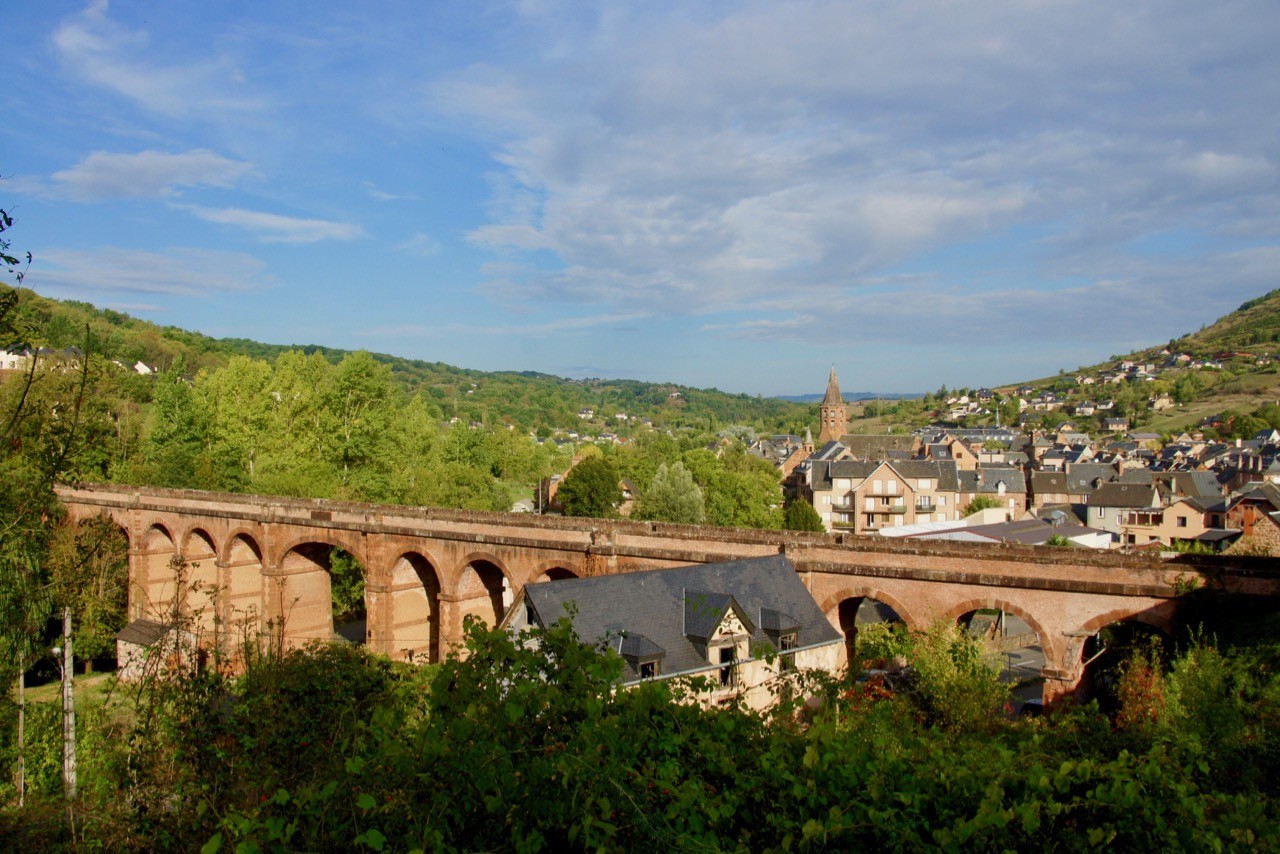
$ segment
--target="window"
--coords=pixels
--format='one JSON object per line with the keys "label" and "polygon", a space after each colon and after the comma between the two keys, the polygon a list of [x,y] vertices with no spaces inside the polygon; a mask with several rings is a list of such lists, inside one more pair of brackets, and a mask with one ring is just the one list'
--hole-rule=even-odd
{"label": "window", "polygon": [[639,665],[639,674],[641,679],[653,679],[658,673],[658,664],[655,660],[651,662],[644,662]]}
{"label": "window", "polygon": [[731,646],[719,648],[719,661],[721,665],[719,673],[721,687],[731,687],[737,684],[737,678],[736,667],[734,663],[735,657],[735,648]]}
{"label": "window", "polygon": [[1187,517],[1177,516],[1176,526],[1180,528],[1187,528]]}
{"label": "window", "polygon": [[947,507],[947,498],[944,494],[937,497],[938,506],[943,507]]}
{"label": "window", "polygon": [[1098,518],[1102,519],[1106,519],[1106,508],[1097,508],[1098,512]]}
{"label": "window", "polygon": [[797,635],[794,633],[780,635],[778,647],[780,652],[779,665],[779,672],[789,672],[795,670],[794,651],[797,645]]}

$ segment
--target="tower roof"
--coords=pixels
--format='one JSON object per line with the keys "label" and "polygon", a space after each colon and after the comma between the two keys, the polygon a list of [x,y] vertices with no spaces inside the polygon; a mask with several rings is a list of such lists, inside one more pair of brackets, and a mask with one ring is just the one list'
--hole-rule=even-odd
{"label": "tower roof", "polygon": [[839,406],[844,404],[844,402],[839,387],[835,368],[833,364],[830,374],[825,396],[822,403],[823,406]]}

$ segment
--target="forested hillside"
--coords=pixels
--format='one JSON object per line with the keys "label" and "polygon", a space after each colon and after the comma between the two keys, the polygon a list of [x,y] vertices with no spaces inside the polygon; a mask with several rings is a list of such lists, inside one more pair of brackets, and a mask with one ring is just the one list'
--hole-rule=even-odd
{"label": "forested hillside", "polygon": [[[732,424],[747,424],[762,432],[803,432],[805,426],[816,421],[816,406],[653,382],[599,379],[571,380],[534,372],[487,372],[375,353],[374,360],[390,369],[390,375],[399,391],[426,394],[445,417],[495,426],[512,425],[525,430],[578,429],[581,409],[595,410],[594,431],[628,432],[632,421],[647,417],[663,428],[689,426],[713,430]],[[217,339],[171,326],[162,327],[110,309],[99,309],[85,302],[51,300],[21,288],[16,320],[30,335],[29,344],[59,349],[84,346],[87,328],[95,352],[130,367],[140,361],[152,367],[192,375],[224,366],[233,356],[245,356],[272,363],[289,351],[318,355],[335,365],[351,352],[314,345],[274,345],[236,338]],[[139,386],[133,396],[146,398]],[[629,417],[617,420],[619,412]]]}

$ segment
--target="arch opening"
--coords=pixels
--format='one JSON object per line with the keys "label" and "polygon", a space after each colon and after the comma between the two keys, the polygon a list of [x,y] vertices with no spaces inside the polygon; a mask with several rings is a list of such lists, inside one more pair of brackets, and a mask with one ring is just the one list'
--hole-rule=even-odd
{"label": "arch opening", "polygon": [[488,626],[495,626],[500,623],[513,599],[513,590],[505,574],[497,564],[485,559],[474,559],[467,564],[461,575],[459,587],[459,607],[461,619],[473,614]]}
{"label": "arch opening", "polygon": [[556,566],[547,569],[538,576],[532,583],[542,583],[550,581],[577,579],[579,575],[566,567]]}
{"label": "arch opening", "polygon": [[219,606],[222,596],[215,546],[211,536],[203,529],[194,529],[188,533],[182,552],[182,579],[184,607],[192,622],[192,627],[202,639],[214,637],[221,618]]}
{"label": "arch opening", "polygon": [[333,640],[340,637],[356,644],[363,644],[367,638],[365,570],[354,556],[340,547],[321,542],[306,542],[293,547],[284,557],[270,593],[268,629],[280,638],[284,647],[295,647],[312,640]]}
{"label": "arch opening", "polygon": [[390,594],[391,598],[390,622],[384,647],[390,655],[414,663],[437,663],[440,659],[440,585],[437,571],[426,558],[416,553],[408,553],[401,556],[392,569]]}
{"label": "arch opening", "polygon": [[264,623],[263,605],[264,589],[262,556],[261,549],[251,537],[241,534],[233,538],[227,550],[224,563],[226,568],[224,607],[224,622],[226,638],[232,654],[241,653],[257,642]]}
{"label": "arch opening", "polygon": [[66,591],[74,618],[76,664],[89,674],[95,670],[114,670],[118,666],[116,635],[129,622],[129,541],[127,532],[105,513],[78,521],[68,520],[54,532],[47,565],[55,583]]}
{"label": "arch opening", "polygon": [[1164,668],[1168,668],[1173,650],[1173,639],[1159,627],[1131,618],[1126,618],[1102,626],[1093,634],[1086,638],[1082,646],[1082,672],[1077,692],[1079,696],[1095,699],[1103,712],[1113,717],[1120,709],[1122,704],[1120,685],[1123,670],[1131,661],[1156,660]]}
{"label": "arch opening", "polygon": [[981,643],[986,651],[986,661],[999,669],[1001,681],[1010,686],[1015,714],[1021,713],[1024,707],[1041,708],[1044,700],[1044,682],[1043,673],[1046,663],[1046,656],[1041,636],[1027,616],[1002,606],[965,611],[956,617],[955,622],[969,637]]}
{"label": "arch opening", "polygon": [[884,630],[894,631],[907,629],[907,624],[897,610],[886,602],[869,595],[849,597],[839,602],[836,609],[837,625],[844,637],[847,659],[851,667],[859,660],[858,649],[858,639],[859,631],[874,626],[876,632]]}
{"label": "arch opening", "polygon": [[130,619],[147,618],[170,623],[184,603],[179,590],[181,583],[178,570],[177,546],[169,531],[164,526],[157,524],[150,527],[143,536],[138,561],[141,571],[140,576],[131,581],[129,596]]}

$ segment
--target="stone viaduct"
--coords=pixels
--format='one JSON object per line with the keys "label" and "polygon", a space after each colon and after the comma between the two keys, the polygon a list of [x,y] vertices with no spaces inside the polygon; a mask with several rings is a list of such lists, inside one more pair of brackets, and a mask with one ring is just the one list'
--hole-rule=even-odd
{"label": "stone viaduct", "polygon": [[182,608],[225,649],[239,630],[255,637],[268,625],[290,645],[333,636],[329,555],[335,547],[353,555],[365,571],[366,644],[392,657],[435,661],[460,642],[466,615],[496,624],[522,585],[549,580],[785,553],[833,624],[851,638],[854,612],[865,598],[888,604],[910,627],[920,628],[937,619],[956,620],[977,609],[998,608],[1020,616],[1037,635],[1045,657],[1046,701],[1074,689],[1082,674],[1084,640],[1105,625],[1124,620],[1141,621],[1170,633],[1177,622],[1180,592],[1191,582],[1232,594],[1280,596],[1280,569],[1258,558],[1162,560],[1159,555],[766,531],[496,513],[102,485],[59,486],[58,493],[74,519],[107,514],[129,537],[129,616],[166,619]]}

